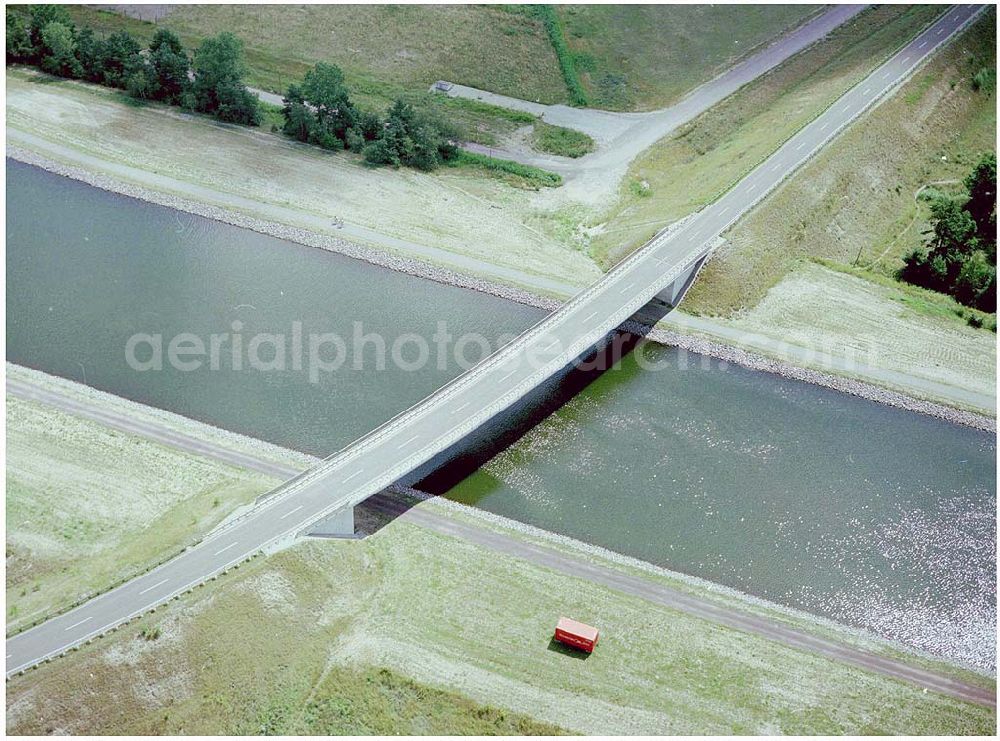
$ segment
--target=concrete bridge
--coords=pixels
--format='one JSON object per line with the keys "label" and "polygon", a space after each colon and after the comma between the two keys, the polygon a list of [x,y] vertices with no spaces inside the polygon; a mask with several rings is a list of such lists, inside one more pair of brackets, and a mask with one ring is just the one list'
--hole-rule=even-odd
{"label": "concrete bridge", "polygon": [[251,556],[311,530],[322,521],[327,532],[353,533],[353,507],[393,484],[424,475],[437,458],[540,386],[601,346],[616,328],[645,307],[662,313],[680,302],[721,234],[848,125],[906,79],[920,63],[978,15],[982,6],[954,7],[800,131],[717,200],[676,227],[660,233],[589,288],[460,377],[308,471],[292,479],[248,511],[230,521],[199,543],[165,564],[70,611],[6,640],[7,676],[63,652],[167,601]]}

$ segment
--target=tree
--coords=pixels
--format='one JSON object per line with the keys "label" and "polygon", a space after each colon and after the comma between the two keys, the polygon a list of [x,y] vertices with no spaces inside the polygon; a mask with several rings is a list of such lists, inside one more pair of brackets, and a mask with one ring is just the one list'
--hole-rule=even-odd
{"label": "tree", "polygon": [[239,80],[223,80],[218,86],[216,92],[218,105],[215,115],[222,121],[252,126],[259,126],[261,119],[259,101],[256,95],[252,94]]}
{"label": "tree", "polygon": [[82,71],[80,64],[76,57],[76,45],[72,29],[63,23],[52,21],[41,29],[40,40],[41,59],[40,65],[43,70],[52,74],[67,77],[79,77]]}
{"label": "tree", "polygon": [[356,113],[350,101],[347,87],[345,86],[341,70],[335,65],[320,62],[307,72],[302,84],[302,94],[306,103],[313,108],[316,114],[317,126],[314,136],[321,145],[330,148],[338,148],[330,140],[337,139],[341,148],[346,137],[346,131],[354,125],[356,118]]}
{"label": "tree", "polygon": [[376,113],[369,111],[359,113],[355,127],[366,141],[374,141],[379,135],[383,127],[383,122],[380,117]]}
{"label": "tree", "polygon": [[989,312],[996,311],[995,285],[996,273],[996,264],[981,250],[975,250],[961,265],[954,286],[954,296],[959,302]]}
{"label": "tree", "polygon": [[9,7],[6,10],[6,60],[8,64],[28,61],[32,55],[32,49],[24,16],[20,13]]}
{"label": "tree", "polygon": [[190,83],[190,62],[178,37],[173,32],[161,28],[156,31],[150,45],[149,63],[155,88],[154,97],[170,104],[178,104],[182,102],[184,94]]}
{"label": "tree", "polygon": [[141,53],[141,47],[139,43],[132,35],[125,31],[121,31],[110,35],[101,46],[101,52],[100,65],[103,69],[103,84],[110,86],[124,89],[130,76],[145,66]]}
{"label": "tree", "polygon": [[366,147],[364,151],[366,160],[374,164],[388,164],[396,167],[410,162],[415,152],[415,144],[409,133],[415,117],[412,106],[400,100],[396,100],[389,112],[386,121],[377,139]]}
{"label": "tree", "polygon": [[158,28],[151,40],[149,48],[151,52],[155,52],[165,47],[174,54],[180,55],[184,53],[183,46],[178,36],[173,32],[165,28]]}
{"label": "tree", "polygon": [[151,71],[145,68],[141,68],[132,71],[126,80],[125,89],[129,96],[141,100],[145,100],[154,98],[158,89]]}
{"label": "tree", "polygon": [[[217,114],[225,104],[227,120],[233,120],[229,116],[260,120],[256,97],[248,93],[242,81],[245,70],[242,42],[230,32],[222,32],[216,36],[205,40],[194,54],[194,80],[191,87],[196,110]],[[240,88],[254,99],[249,100],[239,92]]]}
{"label": "tree", "polygon": [[78,32],[76,41],[77,47],[77,55],[81,68],[81,77],[89,82],[104,83],[104,59],[105,53],[104,42],[96,37],[92,29],[85,28]]}
{"label": "tree", "polygon": [[41,31],[50,23],[60,23],[72,32],[75,28],[66,6],[47,4],[37,4],[30,7],[29,41],[32,48],[32,56],[31,61],[39,65],[45,49]]}
{"label": "tree", "polygon": [[282,114],[284,118],[284,123],[282,129],[283,133],[301,142],[309,142],[310,133],[315,121],[315,116],[305,103],[301,88],[293,83],[288,89],[283,101]]}
{"label": "tree", "polygon": [[[338,150],[343,149],[348,140],[348,133],[352,131],[358,119],[358,115],[349,98],[349,91],[344,83],[342,71],[334,65],[320,62],[307,72],[301,85],[291,84],[284,99],[283,114],[285,118],[283,132],[301,141],[307,141],[327,149]],[[351,141],[359,148],[364,144],[359,142],[359,135],[356,131],[351,137]]]}
{"label": "tree", "polygon": [[982,157],[973,170],[966,178],[964,183],[969,193],[969,199],[965,207],[976,224],[977,236],[981,245],[995,260],[996,254],[996,154],[992,153]]}
{"label": "tree", "polygon": [[939,197],[931,205],[931,237],[925,250],[915,250],[906,257],[897,277],[902,280],[950,295],[963,304],[991,312],[996,311],[996,154],[983,156],[964,182],[969,195],[955,198]]}
{"label": "tree", "polygon": [[404,165],[424,170],[432,170],[445,160],[453,156],[457,150],[452,141],[454,134],[444,122],[416,112],[412,105],[402,100],[396,100],[388,113],[386,121],[375,140],[366,146],[364,152],[367,161],[378,164]]}

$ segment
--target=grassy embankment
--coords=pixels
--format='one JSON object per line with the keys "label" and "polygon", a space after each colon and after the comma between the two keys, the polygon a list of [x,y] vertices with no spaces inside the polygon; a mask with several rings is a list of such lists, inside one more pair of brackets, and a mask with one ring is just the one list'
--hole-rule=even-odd
{"label": "grassy embankment", "polygon": [[[57,728],[79,733],[335,733],[360,728],[395,733],[414,729],[406,717],[395,719],[367,696],[382,694],[379,669],[387,669],[413,682],[450,693],[457,686],[472,701],[503,709],[490,715],[506,717],[512,709],[546,723],[590,733],[992,733],[994,712],[974,707],[689,617],[398,521],[363,542],[307,542],[242,568],[238,572],[111,636],[8,684],[8,732],[28,733]],[[552,623],[561,613],[598,623],[604,632],[599,650],[586,660],[550,646]],[[431,719],[456,700],[423,690]],[[345,686],[343,680],[361,678],[361,686]],[[432,726],[454,732],[462,727]]]}
{"label": "grassy embankment", "polygon": [[[308,541],[246,565],[234,573],[109,636],[7,684],[7,731],[13,733],[459,733],[554,732],[556,726],[581,732],[658,733],[992,733],[996,714],[745,634],[739,633],[398,520],[363,541]],[[81,458],[105,463],[104,475],[117,481],[133,481],[132,464],[148,462],[148,442],[91,428],[83,435],[60,435]],[[47,458],[50,483],[73,492],[93,477],[88,467],[62,465],[65,454],[49,445],[38,446],[34,427],[19,421],[9,432],[13,446],[33,445],[31,466],[38,469]],[[135,503],[136,491],[107,487],[95,490],[75,516],[83,531],[99,529],[103,511],[130,512],[148,530],[157,524],[155,508]],[[550,645],[552,622],[564,613],[599,624],[604,634],[598,651],[586,660]],[[82,423],[56,411],[32,408],[34,421],[61,433]],[[15,509],[7,528],[44,537],[49,523]],[[439,514],[533,540],[432,501],[419,505]],[[193,471],[211,463],[172,451],[175,468]],[[64,545],[89,566],[88,543],[75,537]],[[594,557],[562,544],[555,547],[584,560]],[[705,597],[713,594],[693,584],[681,585]],[[721,594],[716,599],[740,603],[734,595]],[[611,566],[633,574],[635,567]]]}
{"label": "grassy embankment", "polygon": [[[972,77],[981,66],[995,67],[995,14],[991,13],[932,59],[892,97],[844,133],[730,234],[729,244],[708,269],[690,297],[692,306],[702,311],[723,314],[754,304],[791,268],[807,258],[822,258],[842,265],[864,267],[877,276],[892,277],[904,255],[923,242],[928,212],[917,192],[937,181],[962,180],[982,154],[996,149],[996,99],[991,90],[973,90]],[[965,320],[957,304],[948,297],[924,291],[910,293],[923,299],[909,301],[910,308],[932,314],[945,311]]]}
{"label": "grassy embankment", "polygon": [[531,192],[511,189],[501,183],[467,175],[462,168],[444,168],[430,175],[411,170],[371,169],[353,157],[329,153],[256,130],[220,125],[209,119],[154,105],[135,109],[122,101],[120,95],[108,89],[44,77],[24,70],[11,69],[7,81],[8,142],[40,152],[47,157],[156,189],[334,236],[342,236],[331,224],[338,217],[390,239],[379,247],[407,252],[395,239],[426,245],[543,276],[559,276],[584,285],[600,274],[590,259],[529,225],[526,216]]}
{"label": "grassy embankment", "polygon": [[978,70],[995,68],[995,13],[991,13],[929,62],[898,93],[848,130],[730,233],[729,241],[703,273],[686,301],[685,309],[726,317],[729,325],[818,351],[850,347],[862,360],[988,396],[995,396],[995,318],[960,305],[950,297],[895,281],[894,274],[904,255],[926,239],[928,208],[917,194],[938,181],[961,181],[982,153],[994,150],[996,134],[995,91],[974,88],[972,80]]}
{"label": "grassy embankment", "polygon": [[661,227],[687,215],[710,202],[861,79],[891,53],[944,10],[933,6],[883,6],[865,11],[816,44],[740,90],[654,146],[633,162],[621,187],[619,202],[605,215],[603,233],[595,237],[590,252],[602,265],[610,265],[649,239]]}
{"label": "grassy embankment", "polygon": [[[353,98],[363,107],[384,111],[396,97],[404,96],[420,109],[438,114],[454,124],[464,139],[493,146],[520,127],[535,121],[532,115],[473,101],[428,93],[429,86],[439,78],[542,102],[566,102],[558,67],[540,22],[532,18],[510,14],[485,6],[192,6],[175,6],[160,24],[177,32],[186,46],[193,49],[205,38],[222,31],[231,31],[245,41],[248,67],[247,82],[254,87],[281,94],[317,61],[333,62],[342,68]],[[72,7],[73,20],[107,32],[124,29],[144,40],[152,37],[157,25],[84,6]]]}
{"label": "grassy embankment", "polygon": [[[7,458],[6,605],[7,631],[16,630],[160,562],[208,530],[232,510],[278,484],[277,479],[178,453],[172,449],[39,404],[7,395]],[[130,415],[150,418],[153,410],[121,402]]]}
{"label": "grassy embankment", "polygon": [[[919,243],[927,211],[913,196],[928,182],[963,178],[980,153],[992,149],[995,138],[995,100],[987,90],[973,90],[971,80],[976,68],[995,65],[992,14],[930,60],[898,93],[855,124],[730,233],[730,239],[701,276],[684,303],[684,311],[720,317],[721,324],[820,353],[852,354],[864,363],[991,396],[995,393],[995,358],[992,332],[965,326],[971,312],[947,297],[896,283],[891,276],[904,253]],[[936,8],[885,7],[870,10],[823,42],[744,89],[651,150],[633,164],[619,204],[592,248],[605,265],[644,241],[662,222],[683,216],[711,200],[926,22]],[[947,403],[956,403],[954,396],[933,396]],[[925,397],[922,388],[903,389]],[[643,181],[650,185],[646,192],[635,186]],[[772,348],[758,344],[757,349],[773,354]],[[992,404],[974,407],[990,413]]]}
{"label": "grassy embankment", "polygon": [[708,5],[561,5],[556,7],[567,41],[571,60],[590,105],[610,110],[651,110],[672,104],[686,92],[721,72],[755,47],[768,42],[816,11],[816,7],[803,5],[712,6]]}

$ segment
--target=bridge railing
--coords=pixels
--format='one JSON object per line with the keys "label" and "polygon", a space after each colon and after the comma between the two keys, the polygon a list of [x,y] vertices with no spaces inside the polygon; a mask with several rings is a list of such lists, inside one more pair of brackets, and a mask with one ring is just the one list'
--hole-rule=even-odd
{"label": "bridge railing", "polygon": [[[577,293],[564,305],[542,319],[507,345],[496,350],[471,369],[453,379],[418,402],[324,459],[319,464],[284,483],[256,505],[219,528],[205,539],[212,539],[235,524],[278,501],[325,474],[330,464],[359,454],[380,441],[390,430],[439,401],[445,399],[462,387],[490,370],[518,348],[529,343],[597,293],[602,291],[659,245],[662,240],[682,235],[683,228],[676,235],[667,227],[658,232],[640,248],[624,259],[592,285]],[[677,278],[684,270],[710,251],[703,243],[674,264],[658,282],[658,287],[653,295]],[[880,92],[824,136],[822,144],[827,142],[870,107],[880,101],[888,90],[902,83],[898,77],[884,85]],[[813,150],[803,154],[797,163],[788,169],[780,180],[757,192],[754,198],[719,229],[717,233],[724,231],[744,213],[765,197],[786,177],[812,155]],[[606,334],[640,308],[644,301],[634,308],[635,300],[625,304],[625,309],[633,309],[620,322],[616,319],[623,311],[615,312],[616,321],[600,327],[601,334]],[[749,173],[747,178],[792,144],[793,137]],[[857,89],[857,84],[823,110],[828,111]],[[983,11],[981,7],[961,24],[962,29]],[[892,61],[899,51],[864,79],[872,79],[876,72]],[[932,28],[942,22],[949,12],[927,27]],[[568,349],[560,356],[564,359],[575,351]],[[925,55],[916,65],[927,59]]]}
{"label": "bridge railing", "polygon": [[[674,236],[669,226],[660,230],[646,243],[617,264],[601,278],[576,294],[562,306],[544,317],[508,344],[497,349],[466,372],[452,379],[427,396],[337,451],[321,460],[318,464],[286,481],[261,498],[249,509],[221,525],[208,535],[205,540],[213,540],[236,524],[279,501],[325,475],[330,464],[360,454],[386,436],[391,429],[411,418],[435,403],[448,398],[463,386],[470,383],[502,362],[511,354],[541,335],[550,327],[558,323],[564,315],[583,304],[616,280],[618,276],[632,267],[660,244],[661,240]],[[695,249],[667,272],[676,276],[705,253],[708,249]],[[605,334],[622,322],[616,322]]]}

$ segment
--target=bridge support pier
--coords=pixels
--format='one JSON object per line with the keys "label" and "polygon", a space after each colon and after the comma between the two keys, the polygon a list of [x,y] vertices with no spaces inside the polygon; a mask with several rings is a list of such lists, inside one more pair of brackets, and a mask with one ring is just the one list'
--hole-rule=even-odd
{"label": "bridge support pier", "polygon": [[347,507],[336,512],[307,529],[305,533],[309,537],[332,538],[355,538],[354,507]]}

